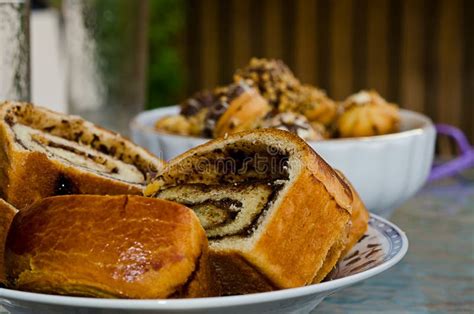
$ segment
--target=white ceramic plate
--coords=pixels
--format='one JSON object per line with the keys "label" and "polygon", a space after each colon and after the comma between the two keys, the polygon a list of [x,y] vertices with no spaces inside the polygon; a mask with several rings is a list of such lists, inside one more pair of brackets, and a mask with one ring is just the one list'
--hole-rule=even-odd
{"label": "white ceramic plate", "polygon": [[327,296],[339,289],[347,287],[385,271],[401,260],[408,250],[408,241],[406,236],[397,226],[378,216],[372,214],[369,224],[369,230],[359,242],[337,266],[330,275],[332,279],[322,283],[299,288],[289,289],[272,292],[235,296],[208,298],[165,300],[131,300],[101,299],[59,296],[25,292],[0,288],[0,304],[9,311],[13,313],[139,313],[222,313],[230,314],[235,313],[251,314],[256,313],[308,313],[313,309]]}
{"label": "white ceramic plate", "polygon": [[[336,139],[308,142],[330,165],[342,171],[355,187],[365,204],[371,211],[384,217],[389,217],[395,208],[400,205],[419,190],[427,179],[431,166],[433,158],[435,138],[435,130],[429,118],[421,114],[407,110],[400,110],[401,122],[401,132],[392,134],[368,137]],[[154,130],[153,125],[161,117],[179,112],[179,106],[174,106],[143,112],[133,119],[130,125],[133,140],[161,158],[168,160],[186,151],[209,140],[202,138],[167,134]]]}

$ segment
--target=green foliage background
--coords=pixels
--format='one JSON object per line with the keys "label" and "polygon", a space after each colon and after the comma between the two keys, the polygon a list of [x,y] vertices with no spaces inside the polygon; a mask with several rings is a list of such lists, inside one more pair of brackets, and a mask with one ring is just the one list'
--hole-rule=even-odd
{"label": "green foliage background", "polygon": [[179,50],[180,40],[181,36],[184,30],[185,22],[185,0],[150,0],[149,49],[149,56],[147,105],[147,109],[175,104],[179,99],[185,83],[185,79],[184,62]]}
{"label": "green foliage background", "polygon": [[[180,53],[181,40],[185,26],[185,0],[149,0],[149,44],[148,67],[147,102],[145,106],[148,109],[176,104],[180,99],[185,83],[185,75],[184,60]],[[91,15],[91,19],[102,16],[105,11],[110,11],[115,18],[107,23],[101,22],[98,37],[102,43],[100,47],[102,55],[108,56],[102,65],[104,71],[112,77],[116,67],[121,61],[121,55],[115,51],[107,51],[108,47],[117,47],[112,43],[117,40],[117,27],[126,24],[127,13],[131,6],[135,5],[135,0],[81,0],[92,6],[95,12]],[[49,0],[49,5],[61,9],[62,0]]]}

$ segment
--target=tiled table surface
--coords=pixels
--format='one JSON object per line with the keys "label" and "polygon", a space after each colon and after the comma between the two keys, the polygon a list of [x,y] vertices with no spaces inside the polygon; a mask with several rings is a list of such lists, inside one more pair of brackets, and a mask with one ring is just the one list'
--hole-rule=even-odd
{"label": "tiled table surface", "polygon": [[398,265],[384,273],[355,286],[342,290],[324,300],[314,313],[474,313],[474,168],[460,176],[429,184],[413,198],[395,212],[390,219],[405,231],[409,239],[410,245],[407,255]]}

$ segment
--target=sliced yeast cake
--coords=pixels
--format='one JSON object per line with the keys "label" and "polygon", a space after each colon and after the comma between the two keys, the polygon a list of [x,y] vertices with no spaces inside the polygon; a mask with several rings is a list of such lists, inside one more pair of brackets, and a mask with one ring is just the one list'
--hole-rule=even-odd
{"label": "sliced yeast cake", "polygon": [[316,154],[304,141],[288,132],[275,129],[262,129],[234,134],[222,139],[217,139],[195,148],[179,156],[166,165],[156,178],[145,190],[145,194],[178,202],[191,208],[195,211],[207,233],[211,250],[211,260],[215,267],[218,280],[221,285],[221,295],[240,294],[301,286],[312,283],[323,267],[329,272],[336,262],[326,265],[326,257],[333,246],[340,253],[345,246],[338,245],[341,239],[346,239],[351,216],[351,193],[349,188],[327,163]]}
{"label": "sliced yeast cake", "polygon": [[39,199],[49,196],[67,194],[140,194],[150,173],[155,173],[163,166],[163,162],[146,151],[117,134],[99,127],[78,117],[58,113],[26,103],[6,102],[0,105],[0,196],[13,205],[20,209]]}

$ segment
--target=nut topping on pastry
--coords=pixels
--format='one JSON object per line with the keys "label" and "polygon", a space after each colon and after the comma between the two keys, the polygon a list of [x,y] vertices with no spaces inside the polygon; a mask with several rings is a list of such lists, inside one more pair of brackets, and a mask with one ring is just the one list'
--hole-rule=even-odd
{"label": "nut topping on pastry", "polygon": [[298,80],[287,66],[280,60],[271,60],[252,58],[249,65],[241,69],[237,70],[234,76],[234,81],[244,80],[253,86],[257,87],[262,96],[269,101],[270,105],[276,108],[279,106],[282,98],[288,93],[295,90],[300,84]]}
{"label": "nut topping on pastry", "polygon": [[[281,60],[252,58],[249,64],[234,73],[234,83],[208,91],[198,93],[181,104],[181,116],[161,118],[156,124],[157,130],[177,134],[215,138],[250,129],[275,127],[292,131],[307,140],[314,140],[333,137],[349,137],[385,134],[398,131],[399,112],[396,106],[389,104],[374,91],[363,91],[350,97],[342,104],[336,102],[327,96],[324,91],[313,86],[301,83]],[[284,122],[290,118],[297,121],[295,128],[292,122]],[[354,104],[364,108],[353,109]],[[295,119],[299,114],[305,117]],[[283,127],[289,123],[293,127]],[[279,118],[269,120],[270,116]],[[297,122],[305,119],[302,124]],[[280,117],[281,113],[287,114]]]}
{"label": "nut topping on pastry", "polygon": [[263,121],[260,125],[261,128],[275,128],[291,132],[306,140],[320,140],[324,139],[324,125],[319,125],[318,129],[315,129],[305,116],[297,113],[291,112],[283,112]]}

